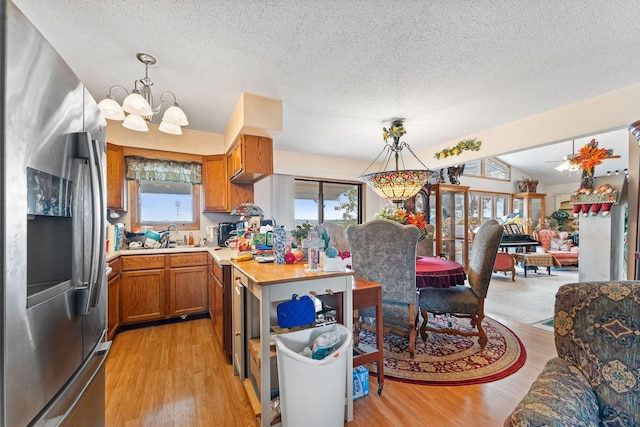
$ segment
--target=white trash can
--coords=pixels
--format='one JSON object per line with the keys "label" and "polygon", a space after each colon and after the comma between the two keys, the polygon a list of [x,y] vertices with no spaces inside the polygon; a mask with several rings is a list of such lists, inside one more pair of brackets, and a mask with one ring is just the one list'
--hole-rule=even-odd
{"label": "white trash can", "polygon": [[[281,413],[283,426],[328,427],[344,425],[347,381],[351,382],[352,374],[347,375],[347,357],[351,357],[351,347],[352,333],[341,324],[333,324],[324,326],[273,336],[276,347]],[[321,333],[338,330],[340,337],[338,348],[323,359],[316,360],[301,353],[305,347],[309,347]]]}

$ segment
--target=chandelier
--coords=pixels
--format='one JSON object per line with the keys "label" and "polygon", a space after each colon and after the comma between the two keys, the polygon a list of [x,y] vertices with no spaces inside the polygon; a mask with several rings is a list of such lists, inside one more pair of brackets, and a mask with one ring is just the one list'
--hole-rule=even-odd
{"label": "chandelier", "polygon": [[[158,129],[167,134],[182,135],[181,126],[188,125],[187,117],[176,101],[174,92],[166,91],[161,94],[158,105],[153,108],[154,102],[151,87],[153,83],[148,75],[148,66],[157,64],[156,58],[147,53],[138,52],[135,57],[145,65],[145,77],[134,81],[134,87],[130,94],[123,86],[115,85],[110,88],[107,96],[97,105],[107,119],[119,121],[123,121],[123,127],[135,131],[148,132],[147,122],[151,121],[154,114],[158,114],[163,105],[168,106]],[[117,88],[124,90],[127,94],[121,107],[111,93]],[[170,102],[164,99],[170,95],[174,99]]]}
{"label": "chandelier", "polygon": [[[383,127],[383,138],[385,145],[380,153],[358,179],[366,183],[379,195],[397,204],[416,195],[427,181],[431,173],[410,148],[409,144],[399,140],[406,132],[402,119],[394,119],[389,129]],[[412,154],[425,169],[399,169],[400,162],[404,166],[404,161],[402,157],[402,151],[405,147]],[[363,174],[385,153],[379,172]],[[395,170],[388,170],[388,165],[393,156],[395,163]]]}

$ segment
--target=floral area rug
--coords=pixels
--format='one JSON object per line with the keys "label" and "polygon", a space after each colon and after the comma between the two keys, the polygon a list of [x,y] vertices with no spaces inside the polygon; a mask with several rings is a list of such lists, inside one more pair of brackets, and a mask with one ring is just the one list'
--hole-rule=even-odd
{"label": "floral area rug", "polygon": [[[486,316],[482,322],[489,341],[483,350],[477,343],[477,337],[470,338],[429,332],[425,343],[418,332],[414,359],[409,355],[409,338],[390,334],[384,334],[384,371],[385,379],[428,385],[464,385],[491,382],[508,376],[522,367],[526,359],[526,351],[521,341],[509,328]],[[375,333],[361,329],[359,348],[365,352],[375,348]],[[468,320],[451,318],[456,327],[470,329]],[[444,316],[438,316],[435,320],[431,317],[429,321],[440,328],[446,322]],[[373,375],[376,371],[376,364],[366,365]]]}

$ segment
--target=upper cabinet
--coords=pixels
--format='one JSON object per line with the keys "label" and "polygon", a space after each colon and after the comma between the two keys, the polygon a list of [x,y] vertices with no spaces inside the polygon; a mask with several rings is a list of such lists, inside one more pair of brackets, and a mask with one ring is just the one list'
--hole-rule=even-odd
{"label": "upper cabinet", "polygon": [[229,212],[235,207],[247,201],[253,202],[253,184],[239,184],[233,183],[228,180],[227,167],[227,154],[204,156],[203,161],[203,176],[204,212]]}
{"label": "upper cabinet", "polygon": [[273,174],[273,143],[271,138],[249,135],[240,135],[236,141],[232,145],[227,158],[227,168],[228,178],[234,183],[253,183],[269,175]]}
{"label": "upper cabinet", "polygon": [[126,196],[124,170],[124,160],[123,147],[113,144],[107,143],[106,151],[107,185],[107,209],[111,210],[126,211]]}

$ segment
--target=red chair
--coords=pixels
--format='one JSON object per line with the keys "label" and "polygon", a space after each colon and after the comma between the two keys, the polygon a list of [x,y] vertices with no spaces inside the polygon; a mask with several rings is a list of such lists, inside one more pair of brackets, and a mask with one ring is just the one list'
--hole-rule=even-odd
{"label": "red chair", "polygon": [[567,232],[558,232],[554,230],[546,229],[542,229],[536,232],[535,238],[540,241],[541,245],[537,250],[553,255],[558,260],[562,266],[576,265],[577,267],[579,260],[579,247],[572,244],[574,243],[568,237]]}
{"label": "red chair", "polygon": [[512,281],[515,281],[515,261],[512,255],[504,252],[497,252],[496,258],[493,269],[494,272],[504,272],[505,276],[508,271],[510,271],[512,275]]}

